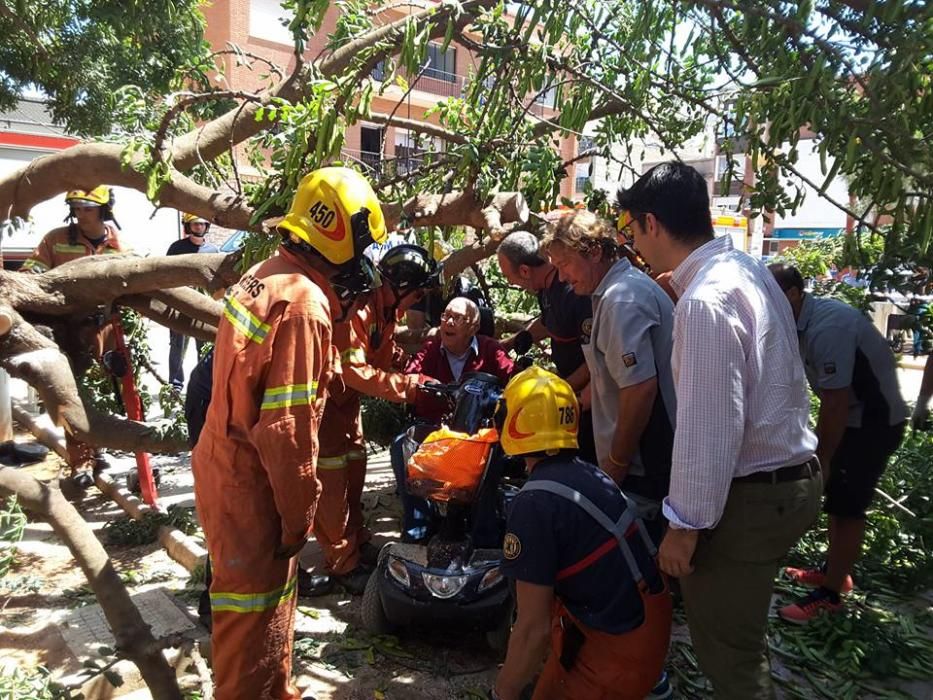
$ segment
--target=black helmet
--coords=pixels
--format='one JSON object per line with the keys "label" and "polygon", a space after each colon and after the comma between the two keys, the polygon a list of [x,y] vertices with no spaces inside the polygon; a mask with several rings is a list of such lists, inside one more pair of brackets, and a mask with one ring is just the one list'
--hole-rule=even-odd
{"label": "black helmet", "polygon": [[401,244],[387,251],[378,264],[378,270],[381,277],[392,286],[396,293],[401,294],[411,291],[439,286],[439,277],[437,264],[426,250],[419,246],[411,244]]}

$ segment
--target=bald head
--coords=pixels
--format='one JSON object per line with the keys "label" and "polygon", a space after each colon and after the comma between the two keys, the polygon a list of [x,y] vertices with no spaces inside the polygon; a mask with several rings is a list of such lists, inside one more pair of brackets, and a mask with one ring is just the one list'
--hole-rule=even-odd
{"label": "bald head", "polygon": [[467,350],[480,325],[480,314],[478,306],[472,301],[463,297],[456,297],[450,301],[441,317],[440,335],[443,346],[450,352],[456,355],[461,355]]}

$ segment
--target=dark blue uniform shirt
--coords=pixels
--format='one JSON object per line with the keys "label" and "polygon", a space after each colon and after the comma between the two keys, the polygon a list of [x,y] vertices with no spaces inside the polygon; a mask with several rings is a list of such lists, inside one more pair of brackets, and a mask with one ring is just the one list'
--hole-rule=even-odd
{"label": "dark blue uniform shirt", "polygon": [[[620,634],[636,628],[643,622],[644,612],[638,587],[613,535],[578,505],[560,496],[548,492],[523,490],[514,498],[509,511],[502,572],[505,576],[529,583],[554,587],[556,595],[570,612],[585,625],[612,634]],[[548,480],[564,484],[585,496],[614,521],[618,520],[626,507],[621,491],[607,475],[595,466],[575,458],[556,456],[538,462],[527,481]],[[662,579],[636,527],[630,527],[625,537],[651,590],[660,590]]]}
{"label": "dark blue uniform shirt", "polygon": [[558,273],[554,270],[550,283],[536,295],[541,311],[541,319],[551,339],[551,355],[559,377],[566,378],[586,361],[581,346],[589,342],[589,337],[592,327],[592,305],[589,297],[576,295],[569,284],[560,281]]}

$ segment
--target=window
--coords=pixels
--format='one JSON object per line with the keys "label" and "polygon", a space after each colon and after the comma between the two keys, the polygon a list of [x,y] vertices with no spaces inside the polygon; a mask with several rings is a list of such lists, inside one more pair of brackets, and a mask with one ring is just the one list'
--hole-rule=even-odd
{"label": "window", "polygon": [[395,129],[395,154],[396,174],[405,174],[417,168],[422,164],[425,154],[439,153],[443,150],[439,139],[434,138],[401,129]]}
{"label": "window", "polygon": [[590,180],[591,172],[591,159],[587,159],[576,164],[575,183],[575,192],[585,192],[587,184]]}
{"label": "window", "polygon": [[281,44],[293,45],[293,36],[286,26],[294,18],[294,12],[281,8],[281,0],[250,0],[249,7],[249,32],[250,36]]}
{"label": "window", "polygon": [[452,47],[448,47],[446,51],[441,52],[441,46],[436,44],[429,44],[428,49],[428,65],[423,74],[426,77],[442,80],[449,82],[455,82],[456,78],[456,49]]}
{"label": "window", "polygon": [[557,95],[557,87],[549,87],[548,89],[535,96],[535,103],[554,108],[556,107]]}
{"label": "window", "polygon": [[725,114],[726,118],[717,124],[717,135],[720,140],[730,139],[734,138],[737,132],[735,121],[735,102],[731,101],[725,105],[723,110]]}
{"label": "window", "polygon": [[379,173],[382,157],[382,150],[384,134],[384,128],[366,125],[361,125],[360,130],[360,141],[361,145],[360,158],[361,162],[373,173]]}
{"label": "window", "polygon": [[[732,157],[731,182],[740,182],[744,181],[746,156],[743,154],[734,154]],[[730,167],[730,161],[728,155],[717,155],[715,165],[715,182],[721,182],[725,179]]]}

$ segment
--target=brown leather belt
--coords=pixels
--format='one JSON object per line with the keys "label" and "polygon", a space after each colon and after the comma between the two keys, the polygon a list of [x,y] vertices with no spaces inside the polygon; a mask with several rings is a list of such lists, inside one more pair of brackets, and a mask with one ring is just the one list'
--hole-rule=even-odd
{"label": "brown leather belt", "polygon": [[814,457],[802,464],[786,466],[775,470],[756,472],[745,476],[733,478],[733,482],[740,483],[768,483],[772,484],[795,481],[812,478],[819,470],[819,464],[817,459]]}

